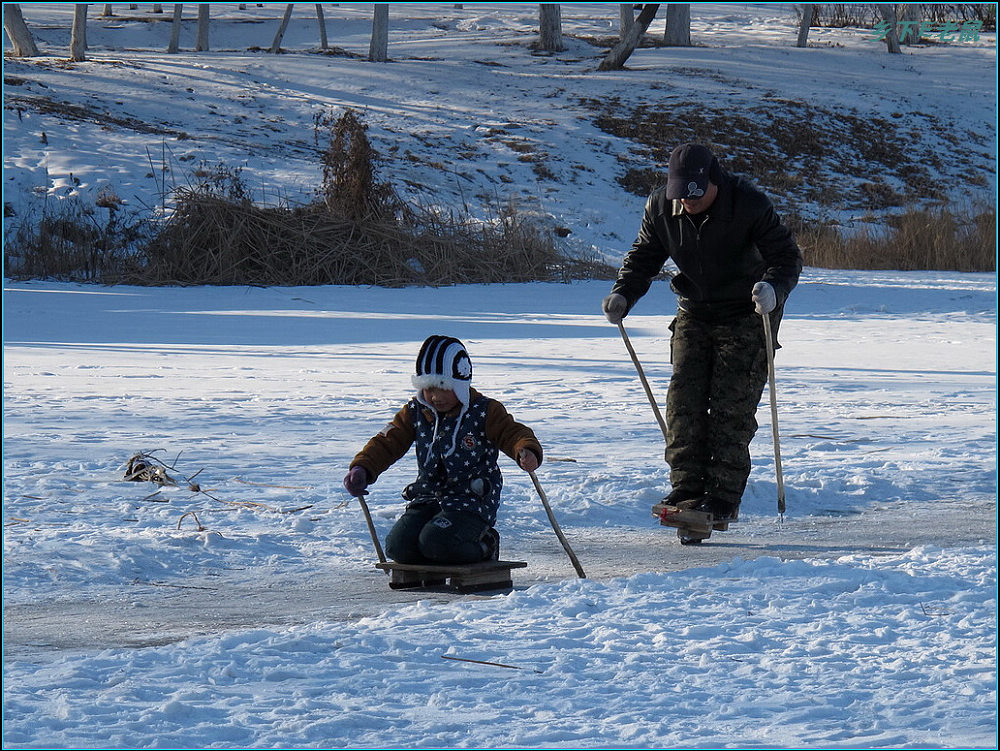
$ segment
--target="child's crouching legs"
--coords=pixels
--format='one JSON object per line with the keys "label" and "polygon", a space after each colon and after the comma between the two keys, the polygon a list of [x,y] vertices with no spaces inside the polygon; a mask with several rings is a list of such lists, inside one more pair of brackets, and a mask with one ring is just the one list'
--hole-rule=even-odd
{"label": "child's crouching legs", "polygon": [[391,529],[386,538],[385,545],[386,556],[397,563],[412,564],[426,563],[430,562],[420,551],[419,539],[421,531],[434,516],[440,511],[440,507],[435,503],[407,508]]}
{"label": "child's crouching legs", "polygon": [[482,561],[484,557],[484,549],[481,541],[489,526],[482,518],[473,513],[458,511],[447,512],[441,511],[422,527],[418,537],[419,552],[427,559],[436,563],[469,563]]}

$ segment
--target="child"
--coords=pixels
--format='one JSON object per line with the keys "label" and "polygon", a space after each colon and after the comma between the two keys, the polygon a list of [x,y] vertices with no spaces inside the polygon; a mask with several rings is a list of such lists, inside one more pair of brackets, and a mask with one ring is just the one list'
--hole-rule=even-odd
{"label": "child", "polygon": [[380,433],[372,438],[353,460],[343,485],[352,496],[364,495],[366,487],[407,452],[415,442],[419,475],[402,493],[409,504],[386,537],[386,555],[399,563],[467,563],[499,559],[499,535],[493,527],[500,502],[502,478],[497,461],[500,450],[512,458],[526,471],[534,471],[542,462],[542,449],[531,429],[515,421],[500,402],[489,398],[471,388],[472,366],[466,349],[459,339],[435,335],[425,340],[419,352],[412,382],[418,392]]}

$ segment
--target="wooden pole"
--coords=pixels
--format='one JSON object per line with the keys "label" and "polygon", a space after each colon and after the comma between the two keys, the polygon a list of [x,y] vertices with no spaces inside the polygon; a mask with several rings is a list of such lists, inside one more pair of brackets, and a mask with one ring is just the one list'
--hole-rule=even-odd
{"label": "wooden pole", "polygon": [[[374,545],[380,562],[385,564],[387,560],[380,543],[375,529],[369,509],[363,497],[359,495],[354,497],[356,497],[363,511],[372,541]],[[384,572],[388,575],[389,571]]]}
{"label": "wooden pole", "polygon": [[571,548],[554,516],[546,495],[533,471],[529,471],[528,473],[539,495],[552,526],[563,547],[570,558],[579,578],[586,578],[584,571],[575,554]]}
{"label": "wooden pole", "polygon": [[667,427],[664,420],[636,354],[622,323],[618,322],[618,327],[623,340],[637,371],[664,438],[666,443],[668,440],[668,436]]}
{"label": "wooden pole", "polygon": [[780,452],[779,433],[777,414],[774,359],[774,343],[769,315],[765,313],[762,317],[766,343],[768,368],[768,376],[770,396],[771,416],[778,494],[778,507],[779,515],[783,515],[786,507]]}

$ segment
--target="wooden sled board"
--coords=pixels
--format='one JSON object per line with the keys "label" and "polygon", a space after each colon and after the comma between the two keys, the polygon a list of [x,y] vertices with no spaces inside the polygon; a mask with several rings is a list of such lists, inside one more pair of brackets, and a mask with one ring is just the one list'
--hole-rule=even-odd
{"label": "wooden sled board", "polygon": [[500,560],[463,564],[438,565],[424,564],[405,564],[388,561],[374,564],[377,568],[390,572],[390,588],[395,589],[448,586],[462,593],[514,588],[510,571],[515,568],[525,568],[528,562],[520,561],[504,561]]}
{"label": "wooden sled board", "polygon": [[724,531],[728,530],[729,522],[716,523],[711,513],[681,509],[671,505],[662,503],[652,506],[652,514],[658,518],[663,526],[675,527],[682,544],[700,543],[701,541],[710,537],[713,530]]}

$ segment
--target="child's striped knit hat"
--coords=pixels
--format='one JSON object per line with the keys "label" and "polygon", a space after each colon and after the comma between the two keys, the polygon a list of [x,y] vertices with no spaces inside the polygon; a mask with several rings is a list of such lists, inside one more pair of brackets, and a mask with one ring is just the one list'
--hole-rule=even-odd
{"label": "child's striped knit hat", "polygon": [[419,352],[416,363],[416,371],[411,383],[418,389],[431,388],[450,389],[454,392],[461,403],[467,407],[469,403],[472,374],[472,366],[464,344],[456,338],[438,335],[432,335],[425,340]]}

